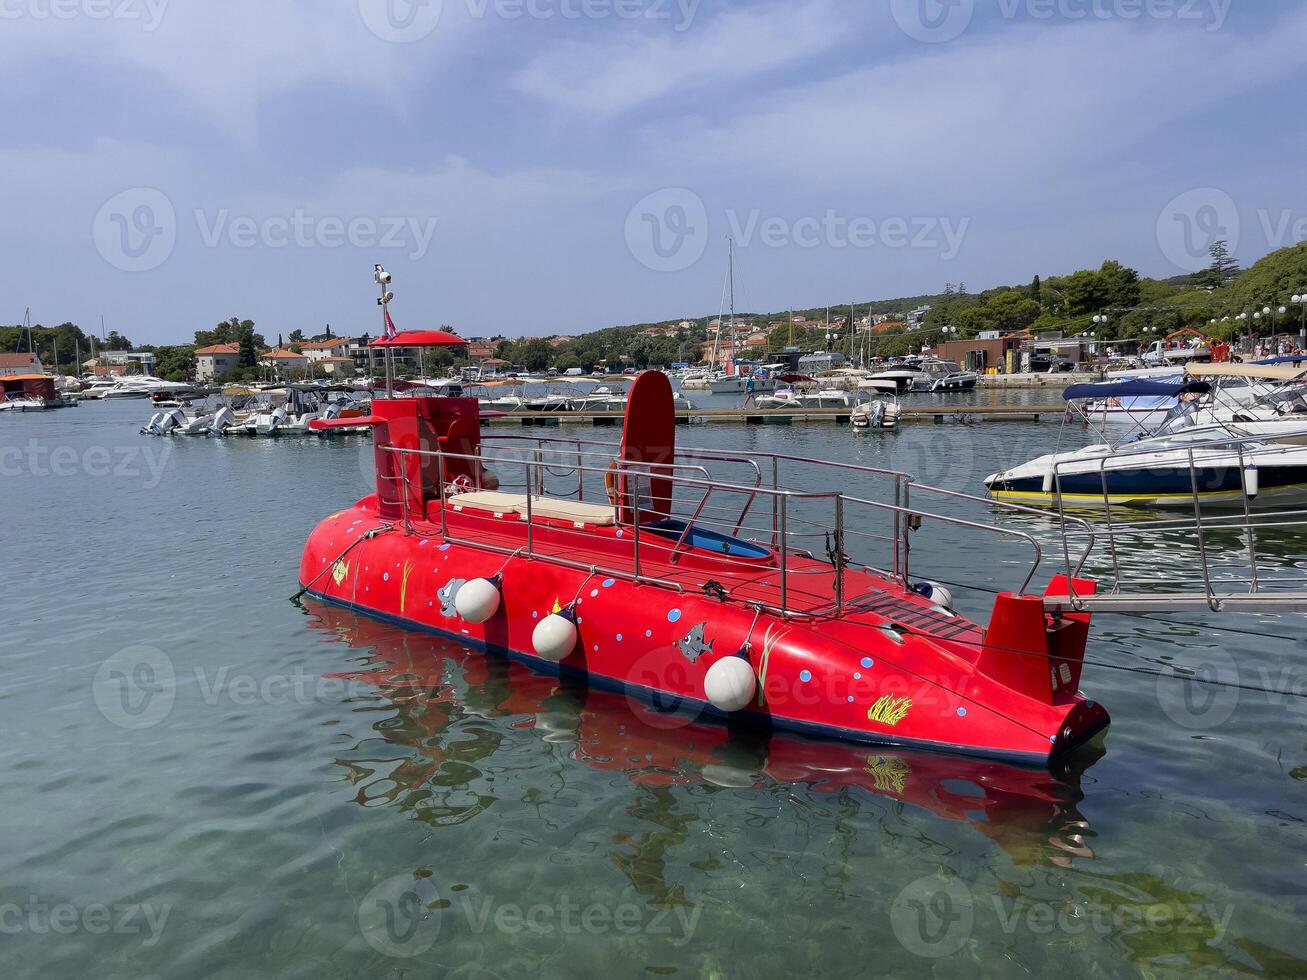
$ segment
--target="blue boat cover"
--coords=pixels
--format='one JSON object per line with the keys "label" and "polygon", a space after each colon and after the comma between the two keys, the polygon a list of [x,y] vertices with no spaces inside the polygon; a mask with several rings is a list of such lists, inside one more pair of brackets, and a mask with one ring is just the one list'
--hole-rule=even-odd
{"label": "blue boat cover", "polygon": [[1066,401],[1089,399],[1140,396],[1175,397],[1188,393],[1207,393],[1212,389],[1209,382],[1191,382],[1187,383],[1152,380],[1127,380],[1102,383],[1085,383],[1069,386],[1062,395]]}

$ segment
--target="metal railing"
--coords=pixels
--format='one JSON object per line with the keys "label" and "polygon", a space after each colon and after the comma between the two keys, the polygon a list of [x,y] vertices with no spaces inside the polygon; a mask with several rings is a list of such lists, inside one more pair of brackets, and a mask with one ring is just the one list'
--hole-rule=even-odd
{"label": "metal railing", "polygon": [[[403,502],[403,529],[410,534],[438,532],[446,540],[504,554],[516,554],[585,571],[685,591],[686,585],[670,573],[693,552],[699,569],[729,579],[732,573],[765,571],[775,585],[776,602],[751,597],[741,600],[787,617],[841,615],[851,601],[849,569],[863,569],[911,587],[911,536],[927,522],[999,536],[1029,550],[1018,592],[1027,591],[1044,559],[1040,541],[1028,531],[922,509],[917,499],[930,496],[1014,514],[1047,516],[1044,511],[918,484],[903,472],[779,454],[701,449],[681,450],[672,463],[651,465],[618,459],[615,444],[593,440],[521,435],[484,437],[482,451],[473,455],[383,446],[399,457],[393,488]],[[536,509],[543,497],[607,504],[630,531],[630,563],[578,560],[575,548],[543,548]],[[502,490],[524,490],[524,544],[497,544],[488,532],[505,529],[502,521],[470,525],[485,534],[464,536],[476,511],[466,512],[456,528],[444,503],[450,488],[445,475],[450,462],[492,469]],[[808,475],[826,469],[845,476],[885,480],[885,500],[787,486],[785,467],[800,466]],[[439,501],[438,514],[421,514],[415,522],[409,503],[414,497],[408,476],[413,456],[432,461],[421,469],[436,476],[430,500]],[[665,513],[682,527],[652,526],[647,519],[647,503],[654,478],[672,489]],[[889,547],[889,561],[883,566],[848,556],[864,547]],[[1075,563],[1067,552],[1068,571],[1078,572],[1094,548],[1094,532],[1089,522],[1079,521],[1087,542],[1084,553]],[[696,529],[720,535],[726,541],[722,552],[693,547]],[[552,525],[549,538],[586,534],[586,530]],[[765,560],[752,551],[731,555],[732,542],[764,548]],[[724,466],[744,475],[744,479],[728,480],[716,472]]]}
{"label": "metal railing", "polygon": [[[1052,604],[1078,609],[1142,612],[1203,608],[1213,610],[1307,611],[1307,575],[1301,574],[1300,561],[1288,561],[1299,573],[1289,577],[1267,576],[1261,543],[1280,533],[1296,537],[1307,528],[1307,509],[1254,510],[1253,501],[1260,491],[1250,484],[1257,465],[1300,451],[1307,462],[1307,448],[1266,444],[1265,437],[1232,435],[1199,441],[1161,438],[1115,448],[1096,457],[1053,461],[1051,476],[1063,549],[1068,561],[1072,543],[1088,522],[1082,517],[1068,515],[1069,508],[1102,516],[1095,534],[1105,543],[1106,555],[1092,558],[1107,565],[1102,571],[1111,585],[1092,596],[1076,595],[1074,587]],[[1111,473],[1130,469],[1130,461],[1160,454],[1177,458],[1161,460],[1162,468],[1188,472],[1187,487],[1179,494],[1169,494],[1185,512],[1183,516],[1161,517],[1126,503],[1132,494],[1112,487]],[[1156,555],[1159,544],[1178,550],[1192,545],[1197,577],[1178,576],[1175,564],[1167,566],[1163,577],[1143,574],[1123,566],[1123,543],[1138,544],[1138,552]],[[1095,474],[1102,501],[1068,503],[1063,491],[1064,479]],[[1213,548],[1213,538],[1232,534],[1237,548]],[[1146,501],[1163,495],[1144,491],[1132,495]],[[1298,545],[1298,554],[1307,561],[1307,550]],[[1123,512],[1133,512],[1135,519],[1123,519]]]}

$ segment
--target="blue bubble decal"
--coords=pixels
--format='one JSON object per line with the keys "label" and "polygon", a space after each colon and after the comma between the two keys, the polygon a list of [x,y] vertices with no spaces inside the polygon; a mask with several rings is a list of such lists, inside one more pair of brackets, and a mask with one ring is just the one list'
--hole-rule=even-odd
{"label": "blue bubble decal", "polygon": [[610,588],[616,584],[616,580],[611,578],[610,578],[603,581],[602,586],[605,588]]}
{"label": "blue bubble decal", "polygon": [[799,676],[801,681],[806,683],[811,681],[812,675],[810,671],[806,669],[801,671]]}
{"label": "blue bubble decal", "polygon": [[672,609],[667,614],[667,618],[670,623],[675,623],[679,621],[682,615],[682,611],[679,609]]}
{"label": "blue bubble decal", "polygon": [[874,661],[869,657],[863,657],[860,663],[862,667],[869,669],[874,666]]}
{"label": "blue bubble decal", "polygon": [[966,717],[967,711],[965,707],[959,707],[956,712],[959,717]]}

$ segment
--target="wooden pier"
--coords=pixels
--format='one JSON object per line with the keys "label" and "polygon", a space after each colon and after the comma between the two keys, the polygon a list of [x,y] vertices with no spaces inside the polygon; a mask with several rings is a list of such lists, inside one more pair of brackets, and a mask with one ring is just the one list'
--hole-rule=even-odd
{"label": "wooden pier", "polygon": [[[850,410],[842,408],[762,409],[749,407],[682,410],[676,412],[678,424],[725,423],[752,425],[785,425],[819,423],[850,425]],[[899,423],[926,422],[938,424],[1008,421],[1037,421],[1050,416],[1060,419],[1066,410],[1063,404],[1044,405],[962,406],[905,406]],[[549,427],[564,424],[590,424],[596,426],[621,426],[625,413],[613,411],[553,411],[549,412],[515,412],[483,419],[483,424],[534,427]]]}

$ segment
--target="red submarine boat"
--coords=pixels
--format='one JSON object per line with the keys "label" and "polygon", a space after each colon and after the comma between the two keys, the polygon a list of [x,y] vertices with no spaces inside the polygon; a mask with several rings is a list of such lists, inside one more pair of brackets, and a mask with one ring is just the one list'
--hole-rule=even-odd
{"label": "red submarine boat", "polygon": [[[1094,594],[1093,581],[1055,575],[1043,596],[1000,592],[986,626],[957,614],[946,587],[909,580],[908,537],[924,518],[1033,540],[1020,531],[980,525],[908,507],[908,494],[929,490],[892,471],[761,453],[677,449],[673,391],[665,374],[646,371],[631,387],[619,446],[574,439],[482,434],[479,402],[459,397],[377,397],[365,418],[312,421],[312,429],[372,428],[377,492],[323,519],[309,536],[300,561],[300,593],[414,630],[440,634],[548,672],[580,676],[592,687],[624,692],[664,709],[870,744],[962,753],[1038,765],[1085,742],[1109,724],[1105,709],[1078,692],[1090,617],[1044,597]],[[841,486],[883,478],[888,500],[792,488],[781,474],[797,467],[806,486],[825,471]],[[394,335],[388,313],[382,347],[465,343],[437,330]],[[845,554],[879,542],[893,547],[889,570],[858,565]],[[377,267],[385,308],[389,276]]]}

